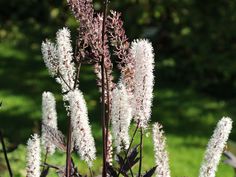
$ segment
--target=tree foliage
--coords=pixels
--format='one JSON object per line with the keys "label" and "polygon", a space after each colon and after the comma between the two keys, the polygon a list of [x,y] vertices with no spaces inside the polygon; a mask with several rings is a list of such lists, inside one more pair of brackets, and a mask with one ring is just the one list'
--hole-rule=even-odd
{"label": "tree foliage", "polygon": [[[109,3],[112,8],[122,12],[126,30],[131,41],[139,36],[150,38],[154,45],[157,55],[159,74],[159,78],[171,83],[176,82],[181,85],[192,86],[208,93],[216,95],[229,96],[236,92],[236,62],[235,58],[236,54],[235,34],[236,28],[236,1],[206,1],[186,0],[182,1],[172,0],[113,0]],[[24,39],[19,33],[27,36],[27,34],[34,34],[38,41],[43,39],[49,33],[53,34],[55,31],[52,26],[58,27],[66,24],[73,27],[76,31],[76,24],[67,6],[65,1],[60,1],[16,0],[12,1],[2,0],[0,3],[0,40],[9,37],[13,39],[16,43]],[[100,1],[95,0],[95,9],[100,9],[101,5]],[[222,92],[223,87],[227,87],[227,92],[223,93]],[[39,35],[43,32],[43,37]]]}

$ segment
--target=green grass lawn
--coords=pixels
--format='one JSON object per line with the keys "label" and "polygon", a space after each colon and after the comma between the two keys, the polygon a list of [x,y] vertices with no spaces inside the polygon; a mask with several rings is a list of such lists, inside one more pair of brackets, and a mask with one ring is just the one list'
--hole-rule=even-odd
{"label": "green grass lawn", "polygon": [[[207,141],[207,138],[200,138],[196,136],[188,136],[184,137],[168,134],[167,139],[168,148],[170,159],[170,167],[172,176],[181,177],[193,177],[198,176],[198,174],[201,162]],[[20,177],[25,175],[25,145],[20,145],[17,150],[9,154],[10,159],[15,176]],[[144,171],[155,165],[154,164],[153,148],[151,136],[145,137],[144,152],[143,167]],[[233,169],[223,163],[221,163],[218,169],[217,176],[220,177],[233,177],[234,172]],[[48,163],[55,165],[63,165],[65,161],[65,154],[58,152],[56,154],[49,158]],[[78,160],[80,158],[76,155],[73,155],[77,166],[81,173],[86,174],[90,174],[86,164]],[[101,170],[101,154],[97,154],[98,156],[92,169],[97,175]],[[56,176],[55,171],[51,170],[49,176]],[[7,176],[7,171],[5,170],[1,172],[3,172],[3,176]],[[95,131],[100,131],[96,127]],[[99,148],[99,144],[97,142],[97,148]],[[1,165],[3,169],[3,160]]]}
{"label": "green grass lawn", "polygon": [[[0,90],[0,101],[4,102],[0,110],[0,126],[7,138],[8,146],[18,145],[17,149],[9,154],[10,159],[15,176],[25,176],[25,144],[30,135],[34,132],[40,132],[41,108],[41,93],[46,90],[56,94],[59,127],[64,133],[66,128],[66,120],[63,105],[60,94],[60,89],[53,79],[49,77],[40,55],[38,44],[28,44],[22,48],[18,46],[16,47],[7,42],[0,45],[0,63],[1,61],[0,76],[1,85]],[[181,87],[165,82],[158,78],[155,87],[155,94],[152,119],[153,122],[158,121],[163,124],[165,130],[167,135],[167,142],[170,159],[171,172],[173,177],[193,177],[198,175],[200,165],[207,142],[213,131],[217,121],[223,116],[231,116],[234,120],[236,113],[235,106],[236,100],[232,98],[226,100],[212,97],[205,94],[197,92],[187,87]],[[100,116],[99,107],[99,98],[93,72],[90,67],[82,68],[80,87],[84,93],[88,105],[90,118],[95,136],[98,153],[93,169],[97,175],[99,173],[101,165],[101,129],[99,125]],[[144,150],[144,158],[143,169],[146,170],[154,165],[153,147],[152,142],[151,135],[145,137]],[[219,177],[229,177],[233,176],[233,170],[221,162],[217,175]],[[59,152],[54,156],[49,158],[49,163],[56,164],[62,165],[65,161],[65,156]],[[0,151],[0,176],[7,176],[3,154]],[[75,155],[75,160],[79,170],[83,173],[89,172],[86,165],[78,161],[79,158]],[[230,138],[235,141],[236,129],[234,128]]]}

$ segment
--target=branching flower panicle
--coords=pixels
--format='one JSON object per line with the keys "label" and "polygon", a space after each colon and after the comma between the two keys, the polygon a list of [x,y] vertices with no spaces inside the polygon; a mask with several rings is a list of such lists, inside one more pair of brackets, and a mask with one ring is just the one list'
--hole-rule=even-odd
{"label": "branching flower panicle", "polygon": [[154,66],[154,57],[153,50],[152,46],[150,42],[146,40],[137,40],[132,43],[131,52],[134,59],[135,64],[134,65],[135,70],[134,75],[134,84],[133,105],[133,114],[136,121],[137,122],[139,122],[140,127],[141,127],[145,128],[147,125],[151,116],[151,109],[153,96],[154,76],[153,72]]}
{"label": "branching flower panicle", "polygon": [[232,128],[232,120],[228,117],[223,117],[218,123],[211,138],[208,143],[204,158],[200,169],[200,173],[199,177],[215,177],[215,172],[216,174],[217,167],[220,161],[221,156],[227,141]]}
{"label": "branching flower panicle", "polygon": [[[51,127],[55,129],[57,129],[57,119],[56,104],[55,99],[52,93],[50,92],[44,92],[42,95],[42,122],[43,124]],[[42,140],[42,144],[43,144],[45,149],[48,153],[52,155],[55,151],[55,146],[52,142],[48,141],[48,137],[47,139],[48,134],[47,129],[46,130],[44,126],[42,126],[42,134],[41,136]]]}
{"label": "branching flower panicle", "polygon": [[[115,86],[113,82],[113,78],[112,73],[113,65],[111,61],[109,48],[107,35],[105,33],[104,38],[104,45],[103,47],[102,40],[102,30],[103,18],[101,14],[97,14],[94,18],[93,24],[93,28],[90,41],[91,41],[91,54],[97,61],[101,61],[104,55],[104,74],[105,78],[104,82],[105,88],[104,87],[105,95],[105,103],[108,103],[108,95],[111,102],[111,92]],[[96,62],[94,66],[94,70],[97,76],[97,84],[99,87],[101,93],[102,81],[102,74],[100,62]],[[105,31],[107,30],[105,27]]]}
{"label": "branching flower panicle", "polygon": [[130,48],[130,44],[124,30],[123,26],[123,22],[121,19],[121,13],[119,13],[115,11],[111,11],[109,17],[108,15],[107,24],[107,30],[108,36],[110,40],[111,45],[114,47],[114,53],[117,57],[117,61],[118,67],[121,71],[121,79],[125,86],[129,94],[131,94],[133,90],[134,64],[134,60],[132,56],[131,55]]}
{"label": "branching flower panicle", "polygon": [[40,139],[38,135],[36,134],[35,134],[28,140],[27,145],[27,147],[26,166],[27,177],[40,177],[40,144]]}
{"label": "branching flower panicle", "polygon": [[157,165],[156,172],[156,176],[159,177],[170,177],[170,173],[169,164],[168,154],[166,150],[166,139],[164,135],[164,131],[162,129],[162,125],[158,124],[160,123],[155,123],[153,126],[153,140],[155,156],[156,164]]}
{"label": "branching flower panicle", "polygon": [[77,56],[77,61],[85,58],[87,54],[87,52],[86,50],[89,45],[90,42],[91,34],[93,35],[92,31],[94,31],[93,26],[93,15],[94,17],[93,1],[91,0],[67,0],[68,3],[75,16],[75,17],[79,22],[80,24],[78,30],[79,31],[77,44],[78,46],[78,53],[76,54]]}
{"label": "branching flower panicle", "polygon": [[96,151],[94,139],[92,135],[91,128],[89,124],[87,108],[85,100],[83,95],[81,91],[76,89],[76,90],[70,92],[68,96],[69,97],[70,111],[71,117],[72,137],[72,142],[74,142],[74,145],[81,157],[81,159],[86,161],[89,166],[93,165],[92,164],[92,161],[96,158],[95,155]]}
{"label": "branching flower panicle", "polygon": [[129,128],[132,117],[131,112],[131,108],[129,103],[128,96],[125,86],[121,83],[119,83],[112,93],[111,115],[112,133],[113,133],[114,141],[118,154],[120,151],[124,144],[124,148],[127,149],[129,145]]}

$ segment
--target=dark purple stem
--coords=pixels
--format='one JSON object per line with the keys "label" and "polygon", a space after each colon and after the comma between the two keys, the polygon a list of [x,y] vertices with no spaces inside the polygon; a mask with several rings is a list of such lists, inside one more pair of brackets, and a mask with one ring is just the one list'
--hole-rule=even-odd
{"label": "dark purple stem", "polygon": [[106,135],[107,129],[106,125],[107,125],[106,117],[106,113],[105,96],[105,72],[104,61],[105,55],[104,51],[105,45],[105,31],[106,19],[108,4],[108,0],[104,0],[103,20],[102,31],[102,43],[103,53],[101,63],[102,81],[102,127],[103,145],[103,171],[102,176],[105,177],[106,177],[107,173],[106,156],[107,158],[107,148]]}
{"label": "dark purple stem", "polygon": [[129,152],[134,140],[134,138],[136,134],[139,127],[139,123],[137,123],[137,125],[133,134],[128,148],[126,153],[125,154],[124,164],[122,166],[119,171],[118,176],[120,175],[122,169],[123,169],[126,162],[127,159],[128,161],[128,156]]}
{"label": "dark purple stem", "polygon": [[13,177],[13,175],[10,165],[7,155],[7,152],[5,146],[3,135],[1,131],[0,132],[0,137],[3,150],[5,159],[7,166],[10,177]]}
{"label": "dark purple stem", "polygon": [[69,116],[68,119],[68,129],[67,138],[67,142],[66,157],[66,177],[70,177],[70,173],[71,169],[70,170],[71,164],[71,121]]}
{"label": "dark purple stem", "polygon": [[139,168],[138,177],[141,177],[142,161],[142,157],[143,158],[142,156],[143,144],[143,130],[141,126],[140,128],[140,155]]}

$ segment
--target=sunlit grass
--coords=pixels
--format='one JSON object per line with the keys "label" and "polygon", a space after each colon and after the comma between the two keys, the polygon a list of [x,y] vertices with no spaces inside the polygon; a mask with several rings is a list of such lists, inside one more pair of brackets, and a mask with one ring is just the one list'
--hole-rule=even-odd
{"label": "sunlit grass", "polygon": [[[208,140],[206,138],[202,138],[191,136],[184,137],[180,136],[172,135],[167,135],[167,142],[170,159],[170,163],[171,171],[172,176],[181,177],[185,176],[188,177],[193,177],[198,176],[199,169],[204,152],[206,144]],[[15,176],[21,177],[25,176],[25,145],[20,145],[17,150],[9,154],[10,159]],[[143,172],[151,168],[154,164],[154,158],[152,141],[151,136],[145,137],[143,167]],[[48,159],[48,163],[55,165],[62,166],[65,162],[65,153],[58,152]],[[223,163],[220,163],[217,174],[218,177],[226,176],[229,177],[234,175],[233,169]],[[79,156],[77,155],[73,155],[77,167],[82,174],[88,174],[89,170],[85,163],[78,160]],[[102,160],[101,158],[101,154],[97,154],[97,158],[95,161],[93,168],[92,168],[95,174],[99,174],[101,171],[101,164]],[[56,176],[54,170],[50,170],[50,177]],[[101,147],[98,143],[96,148],[100,149]],[[4,176],[8,174],[6,170],[4,172]],[[97,128],[94,132],[100,131]]]}

